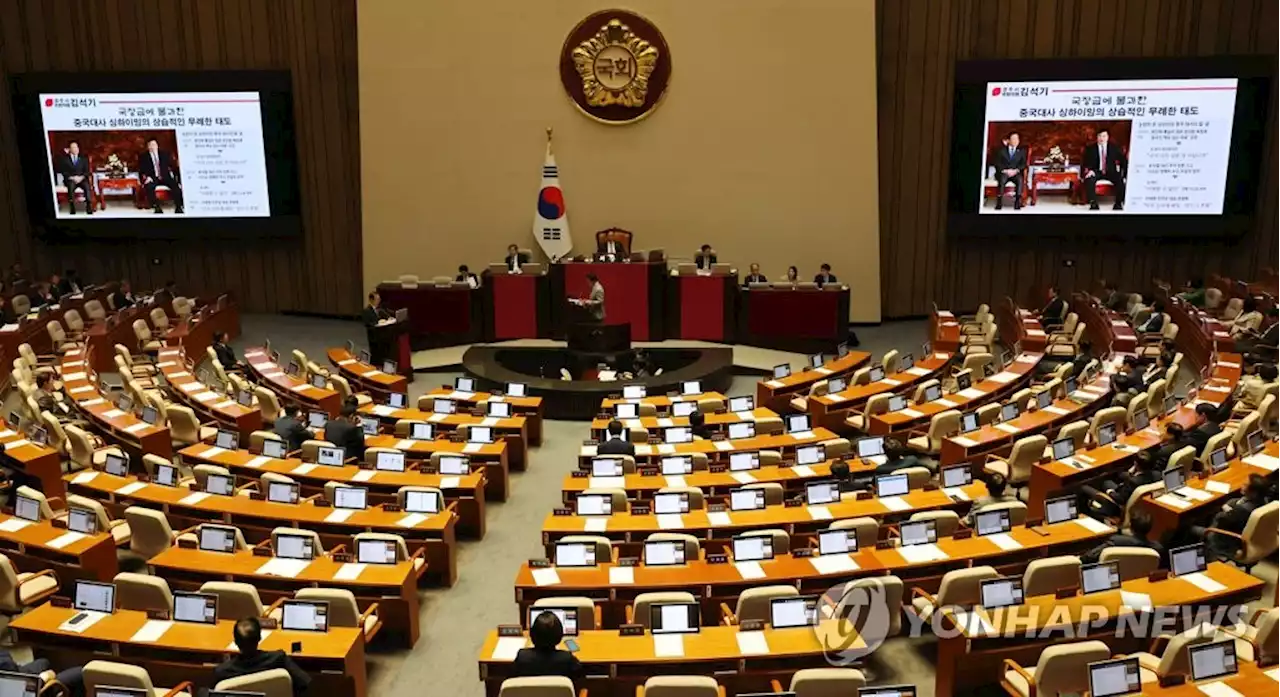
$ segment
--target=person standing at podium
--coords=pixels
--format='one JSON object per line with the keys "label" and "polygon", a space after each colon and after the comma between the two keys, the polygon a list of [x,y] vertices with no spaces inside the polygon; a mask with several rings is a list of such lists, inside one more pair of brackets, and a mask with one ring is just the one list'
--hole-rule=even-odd
{"label": "person standing at podium", "polygon": [[584,299],[580,301],[581,306],[586,309],[592,321],[599,323],[603,322],[606,314],[605,309],[605,290],[598,277],[595,273],[589,273],[585,276],[591,287],[588,298]]}
{"label": "person standing at podium", "polygon": [[381,301],[379,293],[375,290],[368,294],[368,304],[362,311],[361,317],[367,331],[367,340],[370,350],[371,357],[375,363],[380,363],[388,354],[389,348],[386,341],[382,338],[381,323],[391,318],[392,314],[380,306]]}

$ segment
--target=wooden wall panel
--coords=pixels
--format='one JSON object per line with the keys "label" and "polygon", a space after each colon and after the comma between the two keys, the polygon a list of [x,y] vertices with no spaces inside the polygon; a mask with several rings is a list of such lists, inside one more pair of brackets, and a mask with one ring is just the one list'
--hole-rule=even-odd
{"label": "wooden wall panel", "polygon": [[1252,231],[1236,242],[1131,243],[1098,239],[1035,239],[1001,242],[949,239],[945,233],[954,65],[959,60],[1121,56],[1166,57],[1277,53],[1278,4],[1273,0],[888,0],[877,0],[882,309],[886,318],[926,314],[934,301],[945,307],[968,308],[1005,295],[1024,296],[1030,287],[1051,283],[1080,288],[1103,276],[1127,287],[1144,287],[1153,276],[1176,279],[1216,272],[1250,279],[1278,260],[1276,101],[1273,93],[1267,115],[1267,155],[1258,179],[1258,202]]}
{"label": "wooden wall panel", "polygon": [[148,242],[91,242],[51,245],[38,240],[30,227],[15,148],[6,146],[0,154],[0,265],[19,261],[41,275],[72,266],[91,280],[130,278],[137,287],[152,287],[172,277],[186,291],[211,293],[230,289],[250,311],[299,311],[326,314],[354,314],[361,305],[360,170],[355,0],[7,0],[0,9],[0,143],[14,143],[15,133],[7,79],[13,74],[34,71],[136,71],[254,69],[289,70],[292,74],[303,236],[285,240],[250,240],[212,243],[196,239]]}

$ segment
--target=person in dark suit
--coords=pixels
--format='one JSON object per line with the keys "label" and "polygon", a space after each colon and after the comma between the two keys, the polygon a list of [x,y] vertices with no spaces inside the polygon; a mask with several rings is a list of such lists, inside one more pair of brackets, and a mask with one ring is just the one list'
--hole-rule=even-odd
{"label": "person in dark suit", "polygon": [[521,267],[530,262],[529,255],[520,252],[518,246],[514,244],[509,244],[507,250],[507,254],[505,258],[505,262],[509,271],[517,273],[521,271]]}
{"label": "person in dark suit", "polygon": [[131,290],[131,283],[127,280],[122,280],[117,290],[112,296],[112,299],[116,312],[133,306],[136,301]]}
{"label": "person in dark suit", "polygon": [[240,652],[214,668],[212,681],[215,685],[224,680],[275,669],[285,669],[288,673],[292,684],[293,696],[298,697],[305,694],[311,681],[310,675],[299,667],[282,651],[261,651],[258,647],[261,640],[261,623],[257,617],[250,616],[237,621],[233,630],[233,640]]}
{"label": "person in dark suit", "polygon": [[1221,559],[1231,559],[1240,547],[1240,541],[1234,537],[1212,531],[1217,530],[1241,535],[1244,530],[1253,511],[1267,504],[1272,487],[1265,476],[1256,473],[1250,475],[1242,496],[1227,502],[1221,511],[1212,518],[1208,529],[1197,526],[1192,527],[1192,534],[1205,540],[1209,552]]}
{"label": "person in dark suit", "polygon": [[1090,205],[1090,210],[1099,210],[1096,195],[1096,184],[1101,179],[1105,179],[1112,184],[1115,194],[1114,210],[1122,210],[1125,190],[1125,177],[1127,170],[1127,160],[1121,147],[1109,143],[1109,130],[1104,128],[1097,131],[1095,144],[1086,147],[1083,156],[1082,173],[1086,197]]}
{"label": "person in dark suit", "polygon": [[226,332],[219,331],[214,334],[214,342],[212,347],[219,362],[225,370],[232,370],[238,368],[241,364],[231,346],[227,343],[228,337]]}
{"label": "person in dark suit", "polygon": [[577,682],[581,681],[584,673],[582,665],[570,651],[556,649],[563,637],[563,627],[557,616],[550,612],[543,612],[534,618],[529,631],[532,647],[520,649],[512,663],[512,676],[517,677],[566,677]]}
{"label": "person in dark suit", "polygon": [[838,282],[837,277],[831,273],[831,266],[824,262],[820,267],[820,272],[814,276],[814,281],[819,288],[820,288],[829,283],[834,283]]}
{"label": "person in dark suit", "polygon": [[1263,361],[1269,361],[1273,362],[1277,360],[1277,348],[1280,341],[1280,309],[1271,306],[1264,314],[1264,324],[1267,328],[1260,332],[1251,330],[1235,340],[1235,351],[1244,353],[1245,361],[1251,363]]}
{"label": "person in dark suit", "polygon": [[67,269],[58,282],[58,292],[59,296],[77,293],[82,291],[75,269]]}
{"label": "person in dark suit", "polygon": [[750,272],[745,278],[743,282],[743,286],[746,287],[753,283],[767,283],[768,281],[767,277],[760,272],[760,267],[758,263],[752,263],[750,266]]}
{"label": "person in dark suit", "polygon": [[622,242],[611,239],[605,239],[598,242],[597,256],[604,257],[611,257],[615,260],[620,260],[627,256],[627,252]]}
{"label": "person in dark suit", "polygon": [[455,282],[466,283],[472,288],[478,288],[480,283],[477,275],[469,271],[468,265],[463,264],[458,267],[458,272],[455,278]]}
{"label": "person in dark suit", "polygon": [[1042,324],[1046,329],[1050,326],[1061,325],[1067,313],[1067,306],[1065,301],[1061,298],[1059,288],[1052,285],[1049,289],[1049,300],[1045,307],[1040,311],[1039,316]]}
{"label": "person in dark suit", "polygon": [[1002,146],[995,148],[991,155],[991,161],[995,169],[995,176],[997,188],[995,210],[1003,209],[1003,198],[1006,185],[1011,182],[1015,185],[1014,210],[1021,209],[1025,184],[1023,173],[1027,166],[1026,151],[1019,148],[1020,136],[1018,132],[1013,131],[1008,133],[1002,142]]}
{"label": "person in dark suit", "polygon": [[285,440],[289,450],[293,451],[301,449],[303,442],[312,438],[311,432],[305,427],[300,410],[296,404],[289,403],[282,406],[282,415],[273,423],[273,432]]}
{"label": "person in dark suit", "polygon": [[53,293],[49,284],[45,282],[41,282],[34,287],[30,293],[30,299],[33,307],[39,307],[56,303],[57,299]]}
{"label": "person in dark suit", "polygon": [[1105,549],[1116,547],[1137,547],[1151,549],[1157,552],[1160,556],[1160,566],[1165,564],[1165,549],[1159,542],[1149,539],[1152,526],[1152,519],[1147,512],[1139,509],[1134,511],[1130,516],[1130,533],[1116,532],[1101,544],[1095,547],[1081,556],[1081,562],[1087,564],[1097,563]]}
{"label": "person in dark suit", "polygon": [[166,186],[175,204],[175,213],[184,214],[182,187],[180,183],[180,174],[175,164],[171,153],[160,150],[157,140],[153,138],[147,141],[146,150],[139,158],[138,171],[149,202],[157,215],[162,213],[156,190],[158,186]]}
{"label": "person in dark suit", "polygon": [[338,418],[327,421],[323,434],[325,440],[345,449],[345,456],[363,459],[365,452],[364,432],[357,420],[357,407],[355,403],[344,403]]}
{"label": "person in dark suit", "polygon": [[925,467],[932,470],[936,468],[927,465],[897,438],[886,438],[883,445],[885,456],[885,462],[877,466],[874,471],[876,476],[890,474],[898,470],[910,467]]}
{"label": "person in dark suit", "polygon": [[85,198],[85,214],[93,215],[94,199],[92,189],[92,175],[89,165],[88,158],[81,154],[79,143],[73,140],[67,144],[65,154],[59,157],[57,163],[57,168],[63,179],[63,184],[66,188],[70,214],[76,214],[75,193],[80,190]]}
{"label": "person in dark suit", "polygon": [[1214,404],[1203,402],[1194,407],[1199,421],[1199,425],[1186,434],[1187,444],[1196,448],[1197,454],[1201,453],[1212,437],[1222,432],[1221,424],[1225,421],[1230,413],[1230,407],[1224,409]]}
{"label": "person in dark suit", "polygon": [[1123,473],[1115,480],[1105,479],[1096,488],[1090,485],[1083,485],[1081,489],[1086,514],[1096,518],[1102,519],[1122,516],[1126,505],[1135,490],[1142,486],[1160,481],[1162,472],[1156,465],[1156,456],[1149,450],[1143,450],[1136,454],[1134,464],[1128,472]]}
{"label": "person in dark suit", "polygon": [[380,321],[391,319],[392,315],[389,311],[381,307],[381,300],[380,295],[376,290],[368,293],[368,303],[361,313],[361,319],[366,328],[367,340],[370,351],[370,357],[376,363],[383,362],[390,353],[390,347],[387,340],[383,336],[384,332],[380,331]]}
{"label": "person in dark suit", "polygon": [[[45,658],[36,659],[29,663],[19,665],[8,650],[0,650],[0,671],[4,671],[36,676],[52,668],[50,661]],[[80,697],[85,694],[83,679],[83,666],[78,666],[58,671],[55,679],[67,688],[72,697]]]}
{"label": "person in dark suit", "polygon": [[712,436],[712,430],[707,426],[705,416],[700,410],[696,410],[689,415],[689,424],[692,433],[696,439],[710,440]]}
{"label": "person in dark suit", "polygon": [[717,256],[711,246],[707,244],[702,244],[700,251],[695,257],[696,269],[709,271],[714,264],[717,263]]}
{"label": "person in dark suit", "polygon": [[612,419],[607,426],[607,439],[598,446],[597,451],[598,455],[626,455],[635,456],[635,446],[623,437],[624,428],[621,422]]}

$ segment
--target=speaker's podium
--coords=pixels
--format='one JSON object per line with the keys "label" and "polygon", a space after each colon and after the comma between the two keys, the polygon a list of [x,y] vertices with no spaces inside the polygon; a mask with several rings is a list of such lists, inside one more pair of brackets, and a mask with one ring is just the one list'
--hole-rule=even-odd
{"label": "speaker's podium", "polygon": [[[367,337],[372,363],[384,372],[398,373],[411,382],[413,378],[411,351],[409,337],[408,310],[403,308],[396,311],[394,318],[380,321],[377,325],[367,327]],[[392,367],[387,362],[394,362],[395,370],[389,371],[385,369]]]}
{"label": "speaker's podium", "polygon": [[612,324],[593,319],[588,310],[575,301],[571,301],[570,322],[567,335],[569,352],[577,357],[580,362],[608,361],[630,351],[631,335],[631,325],[628,321]]}

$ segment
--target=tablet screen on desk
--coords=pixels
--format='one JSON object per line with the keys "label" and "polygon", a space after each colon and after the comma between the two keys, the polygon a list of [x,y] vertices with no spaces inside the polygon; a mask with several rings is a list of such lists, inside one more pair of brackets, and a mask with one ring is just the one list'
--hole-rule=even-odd
{"label": "tablet screen on desk", "polygon": [[979,425],[977,412],[969,412],[962,415],[960,429],[961,433],[969,433],[977,430]]}
{"label": "tablet screen on desk", "polygon": [[1120,588],[1119,562],[1112,561],[1085,565],[1081,566],[1081,589],[1084,594],[1096,593]]}
{"label": "tablet screen on desk", "polygon": [[200,550],[224,553],[234,552],[236,547],[236,529],[228,527],[207,524],[200,527],[198,543]]}
{"label": "tablet screen on desk", "polygon": [[529,608],[529,626],[532,627],[537,617],[544,613],[551,613],[559,620],[562,627],[564,636],[577,636],[578,632],[578,627],[577,616],[578,612],[577,608],[559,608],[543,606],[535,606]]}
{"label": "tablet screen on desk", "polygon": [[412,422],[410,426],[409,438],[413,440],[432,440],[434,437],[434,425],[423,422]]}
{"label": "tablet screen on desk", "polygon": [[727,409],[730,412],[747,412],[755,410],[753,397],[747,396],[742,397],[730,397]]}
{"label": "tablet screen on desk", "polygon": [[317,449],[317,463],[323,465],[341,467],[345,458],[345,449],[338,447],[322,446]]}
{"label": "tablet screen on desk", "polygon": [[238,433],[234,431],[224,430],[218,430],[215,442],[216,447],[228,450],[233,450],[238,447],[239,437]]}
{"label": "tablet screen on desk", "polygon": [[327,387],[327,379],[325,375],[320,373],[316,373],[311,376],[311,385],[316,388],[323,389]]}
{"label": "tablet screen on desk", "polygon": [[114,583],[105,583],[80,580],[76,580],[74,591],[74,609],[79,610],[84,610],[105,613],[113,613],[115,608],[115,595],[116,589]]}
{"label": "tablet screen on desk", "polygon": [[902,547],[935,543],[937,539],[935,521],[931,520],[902,523],[900,527],[900,543]]}
{"label": "tablet screen on desk", "polygon": [[329,602],[323,601],[284,600],[281,627],[287,631],[311,631],[326,632],[328,628],[328,616]]}
{"label": "tablet screen on desk", "polygon": [[759,561],[773,558],[773,541],[771,536],[757,535],[759,536],[741,536],[733,538],[732,543],[733,557],[736,562]]}
{"label": "tablet screen on desk", "polygon": [[680,476],[692,473],[692,458],[687,456],[677,456],[675,457],[664,457],[661,461],[661,473],[666,476]]}
{"label": "tablet screen on desk", "polygon": [[987,609],[995,609],[1008,606],[1021,605],[1023,601],[1022,577],[1004,577],[982,581],[980,587],[981,605]]}
{"label": "tablet screen on desk", "polygon": [[879,686],[858,688],[857,697],[916,697],[917,693],[914,685],[898,685],[894,686]]}
{"label": "tablet screen on desk", "polygon": [[823,461],[825,454],[824,447],[819,445],[798,448],[796,452],[796,465],[811,465],[819,463]]}
{"label": "tablet screen on desk", "polygon": [[359,421],[363,434],[368,437],[374,436],[378,435],[378,423],[376,419],[365,417],[359,417]]}
{"label": "tablet screen on desk", "polygon": [[14,515],[19,518],[33,522],[39,522],[41,505],[39,501],[35,499],[21,494],[17,494],[16,501],[14,508]]}
{"label": "tablet screen on desk", "polygon": [[848,387],[846,378],[839,377],[837,378],[831,378],[828,382],[828,394],[833,394],[842,392]]}
{"label": "tablet screen on desk", "polygon": [[447,415],[456,413],[456,404],[454,401],[446,399],[434,399],[432,406],[432,411],[436,414],[443,414]]}
{"label": "tablet screen on desk", "polygon": [[849,529],[821,530],[818,538],[820,555],[837,554],[845,554],[856,552],[858,548],[856,530]]}
{"label": "tablet screen on desk", "polygon": [[277,459],[281,459],[287,456],[287,444],[283,441],[272,439],[265,439],[262,443],[262,454],[267,457]]}
{"label": "tablet screen on desk", "polygon": [[755,424],[752,422],[737,422],[728,425],[728,437],[733,440],[751,438],[755,436]]}
{"label": "tablet screen on desk", "polygon": [[642,385],[625,385],[623,388],[623,399],[643,399],[646,395],[646,388]]}
{"label": "tablet screen on desk", "polygon": [[627,420],[639,418],[639,404],[630,402],[619,402],[614,405],[614,415],[616,419],[625,419]]}
{"label": "tablet screen on desk", "polygon": [[328,416],[325,412],[319,411],[310,411],[308,414],[308,427],[314,429],[323,429],[327,422]]}
{"label": "tablet screen on desk", "polygon": [[370,564],[392,565],[398,563],[398,552],[397,543],[391,540],[371,539],[363,539],[358,541],[357,548],[357,563]]}
{"label": "tablet screen on desk", "polygon": [[730,508],[734,511],[743,511],[763,509],[766,505],[765,498],[765,491],[762,489],[747,489],[737,489],[730,492]]}
{"label": "tablet screen on desk", "polygon": [[969,485],[972,481],[972,475],[971,468],[967,465],[960,465],[958,466],[946,467],[941,470],[943,486],[947,488],[963,487]]}
{"label": "tablet screen on desk", "polygon": [[791,368],[789,364],[780,364],[773,367],[772,375],[774,379],[782,379],[791,375]]}
{"label": "tablet screen on desk", "polygon": [[810,430],[810,423],[808,414],[795,414],[787,416],[787,429],[788,433],[800,433]]}
{"label": "tablet screen on desk", "polygon": [[979,512],[975,517],[975,527],[977,535],[982,536],[1006,533],[1011,530],[1010,509],[1000,509],[995,511]]}
{"label": "tablet screen on desk", "polygon": [[872,367],[869,372],[868,378],[870,382],[879,382],[885,378],[885,369],[882,365],[878,366]]}
{"label": "tablet screen on desk", "polygon": [[1132,427],[1135,432],[1146,428],[1149,424],[1149,416],[1147,410],[1141,409],[1134,413],[1134,417],[1132,423]]}
{"label": "tablet screen on desk", "polygon": [[284,559],[315,559],[316,554],[315,543],[315,538],[308,535],[293,535],[287,532],[276,533],[274,538],[275,546],[275,556]]}
{"label": "tablet screen on desk", "polygon": [[1053,442],[1052,449],[1052,457],[1056,460],[1062,460],[1071,456],[1075,450],[1075,442],[1073,438],[1068,437],[1059,439]]}
{"label": "tablet screen on desk", "polygon": [[730,456],[730,471],[736,472],[752,470],[759,468],[759,455],[756,451],[749,453],[732,453]]}
{"label": "tablet screen on desk", "polygon": [[[93,535],[97,533],[97,527],[98,519],[95,511],[91,509],[73,505],[69,509],[67,521],[69,530],[87,535]],[[1,692],[0,697],[4,697]]]}
{"label": "tablet screen on desk", "polygon": [[438,458],[438,470],[441,475],[460,476],[465,476],[470,473],[469,458],[463,456],[447,455],[443,455]]}
{"label": "tablet screen on desk", "polygon": [[900,411],[907,408],[908,403],[906,397],[901,395],[894,395],[889,400],[886,411],[891,412]]}
{"label": "tablet screen on desk", "polygon": [[1218,473],[1227,468],[1227,452],[1225,448],[1220,448],[1211,452],[1210,457],[1210,466],[1213,473]]}
{"label": "tablet screen on desk", "polygon": [[232,477],[221,474],[211,474],[206,475],[205,492],[211,494],[224,496],[228,496],[232,495],[234,488]]}
{"label": "tablet screen on desk", "polygon": [[840,487],[838,482],[832,481],[824,481],[807,484],[805,489],[807,505],[822,505],[840,501]]}
{"label": "tablet screen on desk", "polygon": [[686,381],[682,383],[681,394],[687,396],[701,394],[702,392],[700,381]]}
{"label": "tablet screen on desk", "polygon": [[391,452],[383,452],[381,451],[376,453],[375,468],[381,471],[404,472],[406,467],[405,460],[405,454],[399,451]]}
{"label": "tablet screen on desk", "polygon": [[158,412],[153,406],[144,406],[141,411],[141,415],[140,417],[143,422],[149,425],[155,425],[158,420]]}
{"label": "tablet screen on desk", "polygon": [[128,475],[128,462],[124,456],[116,453],[107,453],[104,465],[105,471],[110,474],[123,477]]}
{"label": "tablet screen on desk", "polygon": [[1109,445],[1115,441],[1117,437],[1116,428],[1116,424],[1112,422],[1100,426],[1097,430],[1097,445],[1101,447]]}
{"label": "tablet screen on desk", "polygon": [[612,515],[612,496],[605,494],[580,494],[575,498],[576,515]]}
{"label": "tablet screen on desk", "polygon": [[664,441],[668,444],[681,444],[690,442],[694,439],[691,429],[687,427],[675,427],[664,430]]}
{"label": "tablet screen on desk", "polygon": [[1089,664],[1089,676],[1091,697],[1118,697],[1124,695],[1136,694],[1142,691],[1140,667],[1138,657],[1133,657],[1093,663]]}
{"label": "tablet screen on desk", "polygon": [[296,504],[299,499],[299,484],[291,482],[273,482],[268,483],[267,499],[269,502],[289,504]]}
{"label": "tablet screen on desk", "polygon": [[37,697],[42,686],[43,680],[38,675],[25,675],[20,673],[5,671],[0,671],[0,697]]}
{"label": "tablet screen on desk", "polygon": [[333,503],[334,507],[346,509],[362,510],[367,507],[367,490],[359,487],[338,486],[334,488],[334,498]]}
{"label": "tablet screen on desk", "polygon": [[1178,576],[1202,572],[1207,569],[1207,562],[1204,544],[1195,544],[1176,548],[1170,551],[1170,568],[1173,575]]}
{"label": "tablet screen on desk", "polygon": [[1012,402],[1002,406],[1001,410],[1000,419],[1004,423],[1016,418],[1019,414],[1019,404]]}
{"label": "tablet screen on desk", "polygon": [[217,595],[210,594],[173,591],[174,606],[173,619],[179,622],[188,622],[204,624],[217,624]]}
{"label": "tablet screen on desk", "polygon": [[824,366],[824,357],[820,354],[814,354],[809,356],[809,364],[811,368],[818,368]]}
{"label": "tablet screen on desk", "polygon": [[555,565],[563,567],[592,567],[597,565],[595,543],[567,542],[558,542],[555,548]]}
{"label": "tablet screen on desk", "polygon": [[154,482],[161,485],[172,487],[177,486],[177,470],[175,466],[160,464],[156,465]]}
{"label": "tablet screen on desk", "polygon": [[1193,681],[1210,680],[1237,673],[1238,669],[1235,647],[1235,638],[1226,640],[1194,646],[1189,649],[1189,653],[1191,665],[1191,677]]}
{"label": "tablet screen on desk", "polygon": [[910,491],[908,474],[893,474],[888,475],[876,476],[875,481],[877,492],[877,496],[882,498],[905,495]]}
{"label": "tablet screen on desk", "polygon": [[926,402],[931,402],[939,399],[942,395],[942,389],[940,385],[935,384],[927,387],[923,396],[923,400]]}
{"label": "tablet screen on desk", "polygon": [[684,541],[646,541],[643,548],[643,563],[647,566],[658,566],[681,565],[685,563],[685,553],[686,549]]}
{"label": "tablet screen on desk", "polygon": [[523,397],[527,396],[527,386],[522,383],[507,383],[505,391],[505,395],[512,397]]}
{"label": "tablet screen on desk", "polygon": [[388,394],[388,406],[399,409],[405,407],[407,402],[407,397],[405,393],[392,392]]}
{"label": "tablet screen on desk", "polygon": [[972,370],[965,370],[956,375],[956,391],[959,392],[969,389],[972,385]]}
{"label": "tablet screen on desk", "polygon": [[1166,491],[1173,491],[1181,487],[1185,484],[1185,474],[1180,466],[1176,466],[1165,470],[1162,476],[1162,480]]}
{"label": "tablet screen on desk", "polygon": [[473,426],[468,429],[468,443],[487,444],[494,442],[492,428],[485,426]]}
{"label": "tablet screen on desk", "polygon": [[800,596],[802,597],[778,598],[772,599],[770,605],[770,626],[774,629],[781,629],[817,625],[817,599],[812,596]]}
{"label": "tablet screen on desk", "polygon": [[467,377],[460,377],[455,379],[455,390],[460,392],[469,393],[475,392],[475,384],[474,379]]}
{"label": "tablet screen on desk", "polygon": [[108,686],[95,686],[93,697],[153,697],[150,691],[139,688]]}
{"label": "tablet screen on desk", "polygon": [[654,495],[652,512],[657,515],[670,514],[681,514],[688,513],[689,509],[689,495],[685,492],[667,492]]}
{"label": "tablet screen on desk", "polygon": [[700,630],[700,615],[697,603],[659,603],[650,605],[651,619],[650,624],[651,634],[696,633]]}
{"label": "tablet screen on desk", "polygon": [[673,417],[687,417],[699,409],[697,403],[688,401],[682,401],[680,402],[673,402],[671,408]]}
{"label": "tablet screen on desk", "polygon": [[487,416],[494,418],[509,418],[511,415],[511,405],[507,402],[497,402],[491,401],[487,403]]}
{"label": "tablet screen on desk", "polygon": [[1045,504],[1045,524],[1054,524],[1074,520],[1078,517],[1077,505],[1075,496],[1070,495],[1047,500]]}
{"label": "tablet screen on desk", "polygon": [[592,461],[592,476],[597,477],[611,477],[622,476],[624,472],[623,463],[622,459],[612,458],[594,458]]}
{"label": "tablet screen on desk", "polygon": [[441,509],[441,495],[436,491],[411,490],[405,491],[404,500],[404,511],[412,513],[438,513]]}
{"label": "tablet screen on desk", "polygon": [[1051,392],[1047,390],[1037,393],[1036,402],[1037,409],[1045,409],[1053,402],[1053,396]]}

